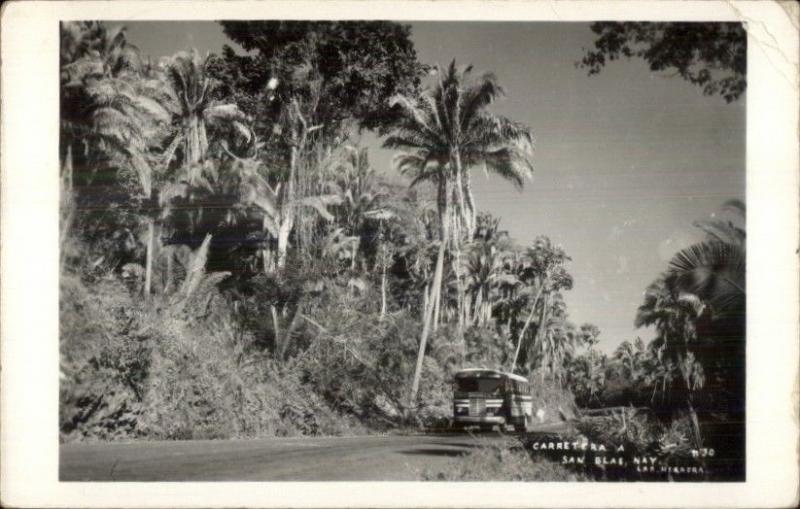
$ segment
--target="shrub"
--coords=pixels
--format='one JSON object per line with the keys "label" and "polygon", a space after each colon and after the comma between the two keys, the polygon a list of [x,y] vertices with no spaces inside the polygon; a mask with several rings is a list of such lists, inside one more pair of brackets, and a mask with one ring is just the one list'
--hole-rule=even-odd
{"label": "shrub", "polygon": [[486,327],[472,327],[464,332],[465,345],[464,346],[463,367],[482,367],[492,369],[503,370],[507,368],[514,354],[514,344],[492,328]]}
{"label": "shrub", "polygon": [[591,442],[613,447],[623,446],[628,455],[641,454],[657,457],[658,463],[663,465],[686,464],[701,464],[693,458],[692,451],[694,447],[691,423],[688,416],[679,416],[662,422],[649,412],[631,408],[627,408],[608,416],[583,418],[575,424],[576,430]]}
{"label": "shrub", "polygon": [[520,446],[516,441],[509,440],[501,443],[484,442],[469,453],[451,460],[441,469],[425,469],[419,475],[420,480],[435,481],[583,481],[590,480],[583,474],[571,472],[559,464],[540,459],[533,460]]}
{"label": "shrub", "polygon": [[294,360],[278,361],[249,348],[253,338],[239,333],[222,301],[213,305],[219,312],[198,324],[175,318],[165,320],[163,341],[154,348],[154,356],[147,389],[144,423],[148,435],[161,438],[237,438],[266,436],[337,435],[361,430],[354,421],[335,412],[304,378],[303,366]]}
{"label": "shrub", "polygon": [[449,378],[451,373],[444,360],[450,355],[449,339],[432,340],[424,360],[417,403],[412,410],[409,406],[408,399],[418,351],[419,319],[405,311],[398,311],[381,317],[370,294],[357,292],[343,285],[329,285],[313,308],[316,326],[307,328],[309,348],[298,360],[305,370],[305,378],[331,407],[342,413],[355,416],[372,427],[383,428],[412,424],[425,426],[439,423],[449,419],[451,402]]}
{"label": "shrub", "polygon": [[255,347],[254,337],[236,324],[231,307],[212,284],[201,283],[193,298],[177,302],[156,296],[148,303],[132,298],[125,285],[112,276],[85,282],[66,273],[62,278],[61,305],[61,375],[60,400],[62,440],[147,438],[165,439],[237,438],[262,436],[323,435],[364,432],[358,421],[333,409],[307,380],[303,365],[295,361],[277,362]]}
{"label": "shrub", "polygon": [[61,440],[75,440],[87,438],[110,439],[123,439],[138,436],[136,422],[141,411],[143,375],[148,370],[149,354],[147,343],[140,341],[135,332],[141,316],[123,284],[113,279],[100,279],[87,287],[85,282],[66,272],[61,278],[60,309],[60,396],[59,407]]}
{"label": "shrub", "polygon": [[577,416],[578,412],[574,397],[567,387],[547,377],[542,377],[536,371],[530,378],[531,391],[533,403],[534,422],[542,424],[560,422],[571,420]]}
{"label": "shrub", "polygon": [[645,413],[632,408],[624,408],[611,415],[592,417],[584,417],[575,423],[577,430],[595,443],[609,444],[614,446],[623,445],[627,448],[635,448],[639,450],[651,450],[657,441],[662,427],[660,423]]}

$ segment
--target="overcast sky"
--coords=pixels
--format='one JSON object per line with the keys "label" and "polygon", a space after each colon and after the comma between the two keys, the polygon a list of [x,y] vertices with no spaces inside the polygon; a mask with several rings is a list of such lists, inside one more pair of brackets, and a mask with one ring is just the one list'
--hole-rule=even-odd
{"label": "overcast sky", "polygon": [[[651,331],[634,329],[633,321],[645,288],[666,268],[667,261],[679,249],[702,238],[692,222],[708,218],[731,198],[744,199],[745,167],[745,97],[730,105],[720,98],[703,96],[699,88],[664,73],[652,74],[642,60],[614,62],[595,77],[574,66],[595,36],[584,23],[412,22],[412,38],[421,62],[446,65],[452,59],[474,65],[477,72],[493,71],[508,94],[493,110],[530,126],[536,139],[535,176],[520,192],[509,183],[477,173],[473,174],[477,206],[501,218],[501,225],[522,245],[543,233],[562,246],[572,258],[569,268],[575,280],[574,290],[565,293],[571,322],[596,324],[602,330],[600,347],[610,352],[622,341],[640,336],[649,340]],[[219,52],[227,41],[218,24],[207,22],[127,22],[129,39],[146,54],[157,57],[193,47],[203,52]],[[391,156],[374,138],[366,135],[362,141],[370,147],[372,164],[378,169],[389,171]]]}

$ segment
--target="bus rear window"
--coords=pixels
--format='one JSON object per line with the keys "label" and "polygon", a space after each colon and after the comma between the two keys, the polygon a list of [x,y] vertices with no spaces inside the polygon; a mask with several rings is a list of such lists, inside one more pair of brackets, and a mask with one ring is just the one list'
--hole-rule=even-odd
{"label": "bus rear window", "polygon": [[493,393],[501,391],[503,381],[499,379],[479,378],[467,378],[465,379],[460,379],[456,380],[456,390],[459,392],[470,392]]}

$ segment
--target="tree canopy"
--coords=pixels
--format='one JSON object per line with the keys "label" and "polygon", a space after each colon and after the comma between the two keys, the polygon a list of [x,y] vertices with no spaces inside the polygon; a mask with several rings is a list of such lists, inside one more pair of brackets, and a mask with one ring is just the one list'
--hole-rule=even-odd
{"label": "tree canopy", "polygon": [[[326,130],[337,129],[346,119],[353,119],[359,128],[382,130],[387,128],[393,118],[389,106],[389,99],[397,93],[413,93],[418,87],[424,68],[417,60],[416,52],[410,38],[410,26],[384,21],[224,21],[220,22],[226,35],[252,54],[243,56],[237,55],[228,45],[222,50],[227,69],[234,78],[236,85],[256,95],[271,78],[276,78],[280,84],[275,92],[279,97],[305,92],[311,87],[320,87],[318,111]],[[315,81],[300,75],[309,66],[313,67]]]}
{"label": "tree canopy", "polygon": [[720,95],[728,102],[736,101],[746,90],[746,78],[747,38],[743,23],[679,22],[596,22],[591,25],[591,30],[597,35],[593,49],[587,50],[578,65],[588,69],[589,75],[598,74],[609,61],[634,57],[645,59],[652,71],[673,71],[689,82],[701,87],[705,95]]}

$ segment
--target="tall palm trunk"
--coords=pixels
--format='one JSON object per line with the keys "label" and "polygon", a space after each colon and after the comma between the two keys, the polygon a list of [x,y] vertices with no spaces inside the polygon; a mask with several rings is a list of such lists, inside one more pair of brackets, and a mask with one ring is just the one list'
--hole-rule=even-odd
{"label": "tall palm trunk", "polygon": [[295,186],[295,181],[298,159],[298,146],[296,142],[293,142],[291,147],[290,156],[290,173],[284,189],[284,194],[281,205],[283,209],[279,226],[278,237],[278,252],[277,267],[281,270],[285,268],[289,236],[293,227],[294,221],[294,206],[293,206]]}
{"label": "tall palm trunk", "polygon": [[455,190],[458,213],[458,221],[460,224],[459,233],[467,240],[471,240],[473,233],[471,215],[466,202],[463,183],[465,176],[465,171],[462,165],[460,156],[460,152],[457,148],[452,151],[451,159],[455,170]]}
{"label": "tall palm trunk", "polygon": [[438,326],[440,322],[441,304],[441,281],[439,284],[432,287],[432,290],[430,302],[433,307],[433,313],[431,326],[434,333],[438,330]]}
{"label": "tall palm trunk", "polygon": [[416,402],[426,346],[428,337],[434,321],[434,307],[438,306],[438,302],[440,298],[443,268],[443,264],[445,253],[445,243],[440,241],[439,250],[437,254],[437,260],[435,268],[432,290],[433,295],[429,301],[425,315],[413,380],[412,385],[409,406],[412,407]]}
{"label": "tall palm trunk", "polygon": [[461,263],[461,254],[460,243],[458,239],[453,239],[453,246],[454,256],[452,259],[452,263],[454,274],[456,278],[457,302],[457,330],[459,335],[463,334],[465,314],[464,310],[466,301],[465,294],[466,293],[462,278]]}
{"label": "tall palm trunk", "polygon": [[427,309],[425,309],[423,325],[409,402],[409,408],[413,407],[416,402],[426,346],[429,334],[435,321],[434,316],[434,308],[437,308],[441,297],[441,290],[443,275],[444,260],[447,242],[449,235],[449,202],[447,177],[443,174],[439,177],[438,194],[438,203],[440,222],[439,246],[431,291],[431,297],[428,301]]}
{"label": "tall palm trunk", "polygon": [[[385,242],[381,242],[381,255],[380,259],[381,267],[381,300],[380,321],[382,322],[385,316],[387,309],[387,267],[389,262],[388,259],[387,251]],[[381,221],[381,231],[383,226]]]}
{"label": "tall palm trunk", "polygon": [[471,216],[466,206],[463,187],[461,183],[464,170],[460,156],[460,150],[457,148],[451,152],[452,162],[456,172],[454,181],[455,195],[458,206],[453,215],[453,248],[455,256],[453,263],[453,267],[456,280],[457,302],[457,328],[459,336],[463,333],[465,314],[465,289],[462,278],[461,265],[461,244],[462,240],[470,241],[474,234]]}
{"label": "tall palm trunk", "polygon": [[476,225],[476,212],[473,192],[472,191],[471,180],[469,172],[465,170],[461,172],[461,186],[463,190],[465,201],[465,206],[469,227],[466,233],[468,239],[472,239],[474,237]]}
{"label": "tall palm trunk", "polygon": [[70,232],[75,213],[75,207],[73,191],[73,168],[72,147],[70,144],[67,148],[61,176],[61,199],[60,236],[59,240],[60,250],[60,264],[62,268],[65,261],[65,252],[64,247]]}
{"label": "tall palm trunk", "polygon": [[167,255],[167,259],[166,276],[164,283],[164,288],[163,292],[166,296],[168,294],[172,291],[172,287],[174,276],[174,254],[172,248],[167,248],[166,251]]}
{"label": "tall palm trunk", "polygon": [[[444,254],[451,239],[451,228],[453,224],[452,210],[450,204],[450,182],[448,176],[443,173],[439,181],[437,198],[440,220],[440,241],[444,247],[440,247],[442,268],[442,272],[439,276],[439,282],[434,284],[432,291],[432,296],[431,303],[433,307],[432,330],[436,332],[440,323],[440,318],[442,311],[442,297],[443,275]],[[439,263],[439,259],[437,259],[437,264]]]}
{"label": "tall palm trunk", "polygon": [[262,220],[262,230],[264,237],[264,245],[262,250],[261,248],[262,263],[262,267],[265,274],[269,274],[274,271],[274,261],[270,250],[270,246],[268,241],[270,234],[268,228],[268,218],[266,212]]}
{"label": "tall palm trunk", "polygon": [[423,310],[422,317],[424,322],[429,308],[429,304],[432,292],[430,288],[430,283],[426,283],[423,290],[422,299],[422,305],[421,309]]}
{"label": "tall palm trunk", "polygon": [[[151,294],[153,267],[153,262],[155,254],[155,219],[153,215],[155,211],[151,210],[147,220],[147,236],[145,270],[145,282],[143,291],[145,299],[149,299]],[[152,171],[150,176],[142,180],[143,189],[143,193],[151,203],[153,202]]]}
{"label": "tall palm trunk", "polygon": [[511,372],[513,373],[515,369],[522,342],[525,334],[531,322],[540,298],[542,291],[544,287],[544,284],[541,284],[534,299],[530,312],[518,337],[518,341],[513,359],[511,366]]}
{"label": "tall palm trunk", "polygon": [[288,248],[288,241],[292,226],[292,221],[287,219],[282,222],[279,228],[278,237],[278,246],[277,267],[281,270],[285,268]]}
{"label": "tall palm trunk", "polygon": [[188,120],[188,133],[186,137],[185,152],[186,150],[185,159],[188,170],[193,165],[198,163],[202,158],[200,138],[200,120],[194,113]]}
{"label": "tall palm trunk", "polygon": [[[541,321],[538,328],[537,328],[535,341],[536,349],[544,352],[544,348],[542,348],[543,342],[544,341],[547,327],[546,324],[549,313],[549,293],[545,293],[544,297],[541,316]],[[542,376],[542,384],[545,380],[545,372],[544,368],[546,360],[543,354],[540,365]]]}
{"label": "tall palm trunk", "polygon": [[483,301],[483,291],[481,287],[475,293],[475,297],[473,301],[473,321],[472,323],[480,326],[485,324],[482,323],[483,313],[482,311],[483,309],[482,305]]}
{"label": "tall palm trunk", "polygon": [[387,307],[386,282],[386,267],[384,263],[382,267],[381,288],[381,301],[380,318],[382,322],[385,316]]}
{"label": "tall palm trunk", "polygon": [[153,266],[153,262],[155,247],[155,222],[152,217],[148,217],[147,222],[147,227],[148,231],[147,235],[146,258],[145,277],[144,294],[146,299],[149,299],[151,294],[151,290]]}
{"label": "tall palm trunk", "polygon": [[463,316],[464,324],[468,326],[472,324],[474,319],[473,316],[473,295],[469,292],[465,292],[464,299],[465,299],[464,306],[464,314]]}

